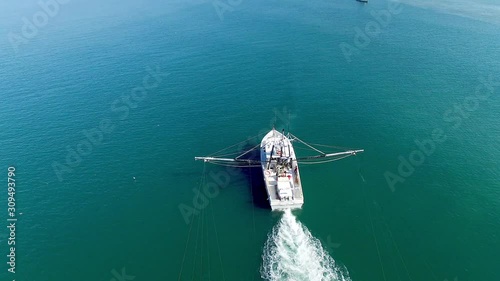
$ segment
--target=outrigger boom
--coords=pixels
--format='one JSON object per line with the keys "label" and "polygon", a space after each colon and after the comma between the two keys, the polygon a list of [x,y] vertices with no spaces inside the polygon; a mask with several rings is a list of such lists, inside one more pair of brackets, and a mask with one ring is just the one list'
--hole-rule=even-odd
{"label": "outrigger boom", "polygon": [[[362,149],[350,149],[345,151],[332,153],[326,153],[306,143],[290,133],[286,134],[277,131],[273,128],[262,140],[260,144],[234,158],[227,158],[207,156],[208,157],[195,157],[195,160],[201,160],[215,164],[223,165],[222,162],[233,163],[235,167],[254,167],[258,164],[262,169],[269,203],[272,210],[290,208],[301,208],[304,202],[302,187],[298,165],[300,160],[305,164],[313,164],[339,160],[365,151]],[[320,154],[318,155],[297,158],[291,142],[297,140]],[[258,148],[260,149],[260,160],[246,159],[241,159],[240,157]],[[332,158],[337,156],[338,159],[314,161],[308,161],[306,160]]]}
{"label": "outrigger boom", "polygon": [[312,159],[321,158],[338,156],[349,155],[353,155],[353,156],[360,152],[364,152],[364,149],[360,149],[358,150],[350,150],[342,152],[325,154],[320,155],[297,158],[297,160],[301,160]]}
{"label": "outrigger boom", "polygon": [[195,157],[195,160],[204,160],[205,162],[216,161],[235,162],[256,163],[260,163],[260,161],[248,159],[227,158],[208,157]]}
{"label": "outrigger boom", "polygon": [[[333,153],[317,155],[313,156],[303,157],[295,159],[294,161],[297,160],[297,161],[310,159],[325,158],[339,156],[347,155],[352,156],[356,155],[357,153],[364,152],[364,149],[361,149],[357,150],[350,150],[342,152]],[[202,160],[206,162],[216,161],[227,162],[237,162],[250,163],[254,164],[261,163],[262,161],[247,159],[228,158],[208,157],[194,157],[196,161],[197,160]]]}

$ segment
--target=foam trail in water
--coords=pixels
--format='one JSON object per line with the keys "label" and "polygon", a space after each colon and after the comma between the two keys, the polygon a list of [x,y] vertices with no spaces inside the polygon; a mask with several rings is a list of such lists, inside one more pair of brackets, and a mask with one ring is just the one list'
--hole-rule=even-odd
{"label": "foam trail in water", "polygon": [[320,241],[312,235],[305,226],[298,222],[290,210],[286,210],[283,216],[279,222],[273,229],[264,247],[263,258],[263,263],[261,269],[261,274],[262,278],[271,281],[346,281],[350,280],[346,269],[336,265],[335,262],[323,248]]}

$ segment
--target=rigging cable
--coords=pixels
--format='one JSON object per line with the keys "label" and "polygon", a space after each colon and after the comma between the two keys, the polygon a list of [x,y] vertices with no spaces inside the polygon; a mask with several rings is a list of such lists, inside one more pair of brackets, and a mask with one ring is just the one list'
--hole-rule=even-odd
{"label": "rigging cable", "polygon": [[208,254],[207,254],[208,272],[208,280],[210,281],[211,279],[211,274],[210,257],[210,250],[209,227],[209,218],[207,218],[207,235],[206,239],[207,243],[207,250]]}
{"label": "rigging cable", "polygon": [[203,250],[204,244],[203,245],[204,238],[204,228],[205,212],[205,208],[203,208],[201,212],[201,221],[202,219],[201,226],[201,255],[200,268],[200,277],[203,281]]}
{"label": "rigging cable", "polygon": [[243,141],[238,143],[225,148],[218,151],[214,153],[208,156],[212,156],[220,152],[224,151],[228,149],[239,145],[249,141],[258,137],[260,135],[256,135],[256,136],[249,138]]}
{"label": "rigging cable", "polygon": [[412,279],[409,272],[408,268],[404,259],[396,242],[392,232],[384,218],[382,216],[382,221],[385,225],[393,242],[396,249],[403,264],[405,268],[407,274],[410,280],[411,281],[412,281]]}
{"label": "rigging cable", "polygon": [[307,146],[316,151],[322,154],[326,154],[325,153],[317,149],[303,141],[294,135],[293,134],[289,134],[295,139]]}
{"label": "rigging cable", "polygon": [[202,220],[202,218],[198,217],[198,222],[196,234],[195,245],[195,249],[194,253],[192,274],[191,277],[192,277],[191,280],[194,280],[196,264],[196,258],[198,250],[198,239],[200,235],[200,224]]}
{"label": "rigging cable", "polygon": [[209,163],[216,165],[228,167],[261,167],[261,165],[246,165],[230,164],[223,164],[219,162],[213,161],[209,161]]}
{"label": "rigging cable", "polygon": [[342,157],[329,160],[316,161],[302,162],[298,162],[301,164],[311,165],[312,164],[318,164],[332,162],[340,160],[348,157],[352,156],[354,155],[346,155]]}
{"label": "rigging cable", "polygon": [[259,144],[255,146],[249,150],[248,150],[242,154],[241,154],[238,156],[234,158],[237,159],[242,156],[254,150],[261,145]]}
{"label": "rigging cable", "polygon": [[222,277],[223,277],[222,280],[225,281],[225,277],[223,265],[222,260],[221,251],[219,241],[216,224],[215,223],[215,218],[213,208],[213,204],[210,205],[212,216],[212,217],[214,228],[216,239],[218,250],[219,256],[219,260],[221,265]]}
{"label": "rigging cable", "polygon": [[322,147],[326,147],[338,149],[343,150],[354,150],[354,149],[346,147],[335,146],[329,145],[320,144],[310,143],[310,145],[320,146]]}
{"label": "rigging cable", "polygon": [[375,244],[377,251],[379,260],[381,267],[384,280],[387,281],[385,272],[382,261],[378,241],[376,237],[375,231],[374,228],[373,221],[369,204],[368,205],[366,196],[367,197],[365,188],[363,188],[363,193],[364,197],[365,205],[367,208],[370,222],[372,231],[372,235],[374,239]]}
{"label": "rigging cable", "polygon": [[[192,229],[194,223],[194,219],[190,224],[190,228],[188,233],[188,237],[186,241],[185,250],[183,256],[183,258],[181,264],[181,268],[179,273],[178,280],[179,281],[181,280],[182,273],[185,261],[187,250],[189,243],[190,238]],[[201,192],[201,188],[204,183],[205,179],[206,165],[204,162],[203,173],[201,177],[200,185],[198,191],[199,192]]]}

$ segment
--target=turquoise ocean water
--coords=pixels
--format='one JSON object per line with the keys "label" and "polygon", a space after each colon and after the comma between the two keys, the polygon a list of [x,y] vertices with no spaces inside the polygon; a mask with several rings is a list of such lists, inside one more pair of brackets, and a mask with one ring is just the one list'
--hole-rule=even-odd
{"label": "turquoise ocean water", "polygon": [[[353,1],[222,1],[228,8],[221,19],[211,1],[67,1],[37,32],[14,49],[8,34],[22,35],[23,16],[30,20],[43,9],[33,0],[0,3],[0,170],[4,179],[0,191],[1,223],[7,225],[7,167],[16,167],[16,274],[8,273],[7,227],[0,232],[1,280],[213,280],[352,280],[356,281],[421,280],[500,281],[498,262],[500,258],[500,121],[500,7],[496,1],[404,1],[383,27],[372,16],[388,9],[387,1],[371,1],[366,5]],[[366,149],[364,154],[337,162],[301,167],[305,201],[303,209],[285,214],[265,209],[258,170],[234,170],[193,161],[194,156],[204,156],[249,138],[244,147],[251,147],[274,124],[310,142]],[[215,180],[209,174],[218,174],[229,183],[208,201],[193,205],[197,188]],[[157,72],[158,83],[139,101],[127,103],[126,98],[152,72]],[[93,132],[104,122],[110,130],[93,146],[82,148],[86,132]],[[423,155],[416,143],[431,139],[439,130],[441,137]],[[369,42],[356,42],[356,30],[369,26]],[[397,166],[411,158],[419,164],[401,174]],[[340,46],[344,43],[357,48],[347,59]],[[186,220],[179,208],[194,207],[196,212]],[[88,150],[77,161],[68,155],[79,148]],[[67,165],[67,158],[75,164],[57,174],[53,165]],[[386,176],[399,179],[391,188]]]}

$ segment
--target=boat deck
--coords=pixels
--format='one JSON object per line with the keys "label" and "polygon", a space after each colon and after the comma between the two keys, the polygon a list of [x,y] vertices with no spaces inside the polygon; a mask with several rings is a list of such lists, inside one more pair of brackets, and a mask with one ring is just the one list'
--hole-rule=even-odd
{"label": "boat deck", "polygon": [[280,200],[278,195],[277,184],[276,176],[269,176],[265,178],[266,188],[268,192],[268,196],[270,203],[272,209],[287,208],[300,208],[304,202],[304,199],[302,190],[302,186],[295,184],[294,189],[292,189],[292,197],[289,199]]}
{"label": "boat deck", "polygon": [[261,144],[261,156],[262,166],[266,188],[271,209],[300,208],[304,202],[304,198],[300,179],[300,175],[293,146],[288,138],[274,129],[265,136]]}

